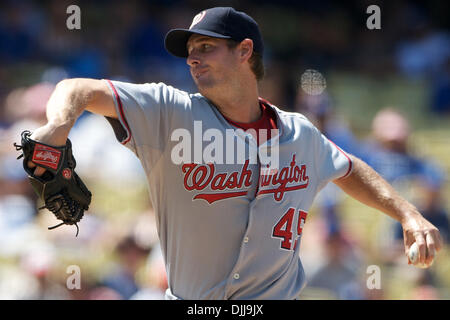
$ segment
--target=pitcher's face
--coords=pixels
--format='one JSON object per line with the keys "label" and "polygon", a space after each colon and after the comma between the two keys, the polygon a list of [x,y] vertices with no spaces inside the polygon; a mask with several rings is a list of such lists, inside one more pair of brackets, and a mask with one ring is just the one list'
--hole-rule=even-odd
{"label": "pitcher's face", "polygon": [[238,55],[235,50],[229,48],[226,39],[215,38],[201,35],[194,34],[190,38],[187,44],[188,55],[187,59],[187,63],[190,67],[190,72],[192,77],[198,88],[200,93],[204,93],[211,89],[226,88],[232,81],[238,65]]}

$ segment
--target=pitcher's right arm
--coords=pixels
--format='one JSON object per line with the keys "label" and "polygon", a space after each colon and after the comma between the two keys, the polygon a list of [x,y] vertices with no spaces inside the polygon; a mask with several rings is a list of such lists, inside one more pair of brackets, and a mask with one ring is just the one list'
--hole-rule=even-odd
{"label": "pitcher's right arm", "polygon": [[[30,138],[49,145],[58,146],[65,145],[69,133],[75,122],[85,110],[101,115],[117,119],[117,114],[115,109],[114,100],[106,82],[102,80],[89,79],[85,78],[76,78],[72,79],[65,79],[58,83],[47,103],[46,113],[47,119],[47,124],[35,130]],[[35,175],[42,175],[46,170],[38,166],[35,170]],[[35,164],[28,162],[29,167],[35,167]]]}

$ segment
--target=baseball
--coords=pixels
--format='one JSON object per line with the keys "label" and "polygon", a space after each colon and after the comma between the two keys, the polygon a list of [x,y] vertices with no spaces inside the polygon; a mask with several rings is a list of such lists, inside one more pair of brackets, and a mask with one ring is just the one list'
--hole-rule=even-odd
{"label": "baseball", "polygon": [[422,268],[426,268],[430,267],[433,263],[434,260],[432,260],[432,261],[429,265],[420,263],[418,261],[419,255],[419,251],[418,246],[416,242],[414,242],[411,246],[408,253],[408,257],[412,264],[417,267]]}

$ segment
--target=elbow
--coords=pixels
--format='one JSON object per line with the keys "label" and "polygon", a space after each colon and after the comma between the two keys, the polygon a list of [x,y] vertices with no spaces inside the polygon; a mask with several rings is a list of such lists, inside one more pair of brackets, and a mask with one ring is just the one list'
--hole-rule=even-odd
{"label": "elbow", "polygon": [[78,92],[83,88],[85,87],[83,84],[83,79],[79,78],[72,78],[68,79],[64,79],[57,83],[56,88],[57,90],[61,90],[67,92],[73,93]]}
{"label": "elbow", "polygon": [[55,90],[59,90],[64,96],[68,97],[70,101],[75,102],[79,105],[83,105],[85,108],[94,97],[96,92],[95,91],[90,84],[89,79],[77,78],[72,78],[70,79],[65,79],[60,81],[56,86]]}

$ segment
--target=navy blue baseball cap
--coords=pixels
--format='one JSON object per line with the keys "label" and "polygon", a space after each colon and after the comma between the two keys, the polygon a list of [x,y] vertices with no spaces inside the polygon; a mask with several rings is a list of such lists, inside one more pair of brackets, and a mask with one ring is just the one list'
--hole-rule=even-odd
{"label": "navy blue baseball cap", "polygon": [[261,34],[258,25],[255,20],[243,12],[237,11],[233,8],[229,7],[217,7],[205,10],[197,14],[194,18],[189,29],[173,29],[168,32],[165,38],[165,47],[168,52],[175,56],[180,57],[187,58],[188,54],[186,45],[191,35],[196,34],[225,39],[232,39],[239,42],[247,38],[253,40],[253,51],[263,55],[264,48]]}

